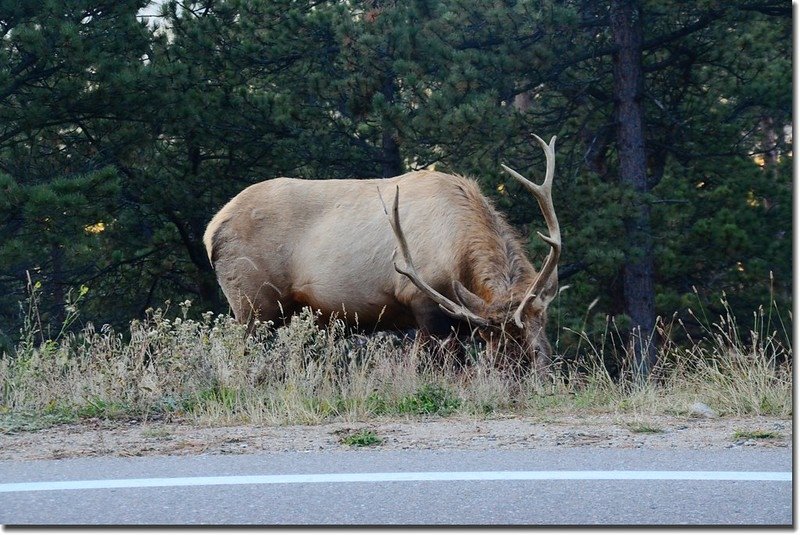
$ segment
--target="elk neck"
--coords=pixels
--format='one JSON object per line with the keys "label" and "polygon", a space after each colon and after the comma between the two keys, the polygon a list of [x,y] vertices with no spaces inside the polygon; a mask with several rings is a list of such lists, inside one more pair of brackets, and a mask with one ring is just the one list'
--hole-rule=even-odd
{"label": "elk neck", "polygon": [[536,272],[525,254],[518,235],[487,198],[482,195],[478,186],[473,180],[463,179],[458,183],[459,199],[464,204],[461,212],[466,220],[462,224],[464,239],[460,241],[461,275],[468,288],[488,302],[503,299],[521,298],[534,279]]}

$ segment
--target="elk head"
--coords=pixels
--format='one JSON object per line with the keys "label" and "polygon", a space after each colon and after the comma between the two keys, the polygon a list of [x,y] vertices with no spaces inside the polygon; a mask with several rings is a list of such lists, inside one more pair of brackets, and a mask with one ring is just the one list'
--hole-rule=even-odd
{"label": "elk head", "polygon": [[534,183],[509,167],[502,165],[503,169],[524,186],[536,199],[545,220],[549,235],[536,233],[551,247],[540,271],[533,274],[532,280],[521,280],[504,295],[496,295],[488,302],[468,289],[458,280],[452,280],[453,293],[457,303],[435,290],[420,277],[413,263],[407,242],[399,221],[398,207],[399,201],[399,187],[396,194],[391,214],[386,213],[398,243],[404,266],[394,262],[395,269],[407,277],[448,315],[464,322],[477,331],[490,347],[495,349],[505,340],[505,352],[533,364],[540,374],[544,374],[551,362],[551,348],[545,333],[547,307],[558,292],[558,278],[557,269],[561,248],[561,237],[559,225],[552,202],[552,185],[555,163],[555,135],[548,144],[534,134],[535,138],[544,150],[546,158],[546,174],[542,184]]}

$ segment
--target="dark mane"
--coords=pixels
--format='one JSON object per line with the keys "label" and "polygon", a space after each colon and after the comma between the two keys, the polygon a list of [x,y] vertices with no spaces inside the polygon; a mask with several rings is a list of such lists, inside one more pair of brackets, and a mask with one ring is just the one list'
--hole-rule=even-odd
{"label": "dark mane", "polygon": [[467,233],[466,239],[462,242],[465,250],[461,251],[463,280],[471,281],[471,290],[485,299],[490,300],[494,296],[505,296],[519,291],[521,285],[523,290],[529,286],[535,271],[525,254],[519,235],[507,222],[491,202],[481,192],[476,181],[459,176],[453,183],[457,192],[454,200],[464,209],[458,211],[464,219],[463,227]]}

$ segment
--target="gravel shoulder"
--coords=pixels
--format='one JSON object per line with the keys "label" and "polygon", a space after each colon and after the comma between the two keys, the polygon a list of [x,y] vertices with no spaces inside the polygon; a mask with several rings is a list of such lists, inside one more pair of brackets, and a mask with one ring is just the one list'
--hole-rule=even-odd
{"label": "gravel shoulder", "polygon": [[258,426],[252,425],[205,427],[189,422],[158,422],[90,420],[77,424],[66,424],[36,431],[0,434],[0,460],[27,460],[103,456],[134,456],[200,454],[233,454],[296,451],[344,450],[358,448],[341,444],[343,438],[364,430],[371,430],[382,442],[368,448],[389,450],[408,449],[469,450],[560,448],[591,446],[603,448],[690,449],[738,448],[792,448],[793,420],[759,417],[737,418],[702,418],[659,416],[606,415],[570,416],[549,417],[433,418],[415,418],[374,419],[368,422],[342,422],[319,425]]}

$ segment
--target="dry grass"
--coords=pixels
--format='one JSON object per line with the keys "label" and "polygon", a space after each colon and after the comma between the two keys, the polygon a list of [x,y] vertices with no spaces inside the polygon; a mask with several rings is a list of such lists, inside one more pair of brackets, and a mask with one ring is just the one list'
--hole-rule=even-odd
{"label": "dry grass", "polygon": [[[289,326],[259,325],[251,338],[228,316],[205,313],[199,321],[186,319],[189,303],[181,303],[182,317],[170,319],[162,310],[151,311],[143,321],[133,321],[126,336],[107,327],[97,330],[91,324],[78,333],[62,332],[52,341],[33,328],[13,354],[0,357],[0,429],[29,428],[31,419],[41,422],[68,421],[83,417],[160,418],[186,417],[205,424],[268,424],[317,423],[334,420],[360,421],[379,415],[433,415],[466,414],[482,417],[493,413],[535,415],[559,413],[603,412],[625,414],[645,422],[648,414],[687,414],[692,403],[704,402],[720,415],[748,415],[791,416],[792,354],[785,331],[773,330],[763,310],[756,314],[753,328],[744,337],[730,314],[707,326],[705,336],[684,348],[669,343],[660,349],[659,364],[648,382],[611,378],[602,364],[607,341],[587,342],[580,355],[544,381],[533,374],[518,376],[496,369],[490,356],[476,347],[468,348],[468,366],[454,365],[456,359],[443,348],[426,348],[414,341],[380,333],[369,337],[350,333],[340,320],[319,328],[309,310],[293,318]],[[680,321],[660,326],[662,338],[670,340],[670,330],[681,328]]]}

